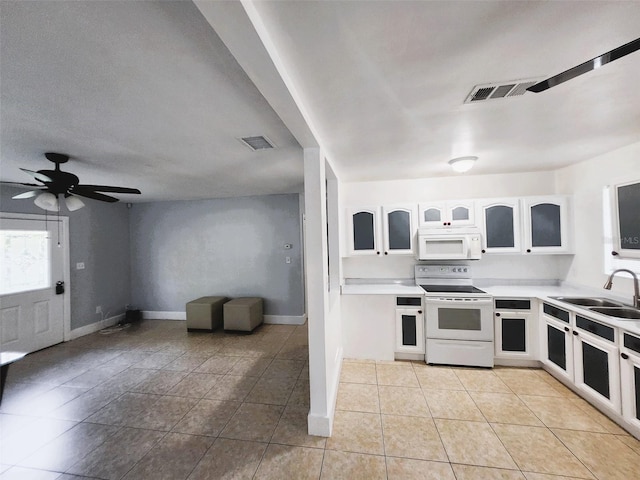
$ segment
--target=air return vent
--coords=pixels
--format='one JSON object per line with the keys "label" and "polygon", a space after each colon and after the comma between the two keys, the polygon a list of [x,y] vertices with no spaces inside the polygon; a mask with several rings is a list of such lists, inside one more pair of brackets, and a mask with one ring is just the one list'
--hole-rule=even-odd
{"label": "air return vent", "polygon": [[253,136],[249,137],[244,137],[239,140],[254,151],[266,149],[271,149],[275,148],[274,144],[267,138],[263,136]]}
{"label": "air return vent", "polygon": [[510,97],[523,95],[526,91],[527,88],[541,81],[545,77],[539,77],[541,78],[501,82],[500,83],[475,85],[463,103],[475,103],[486,100],[499,99]]}

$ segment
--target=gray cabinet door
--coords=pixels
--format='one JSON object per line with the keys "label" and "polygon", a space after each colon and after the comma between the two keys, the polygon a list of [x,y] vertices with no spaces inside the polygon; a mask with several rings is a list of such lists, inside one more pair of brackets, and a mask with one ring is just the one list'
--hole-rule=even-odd
{"label": "gray cabinet door", "polygon": [[621,250],[634,251],[640,253],[640,182],[617,187],[617,214],[619,227],[619,231],[620,245]]}
{"label": "gray cabinet door", "polygon": [[376,249],[375,240],[376,231],[375,226],[375,217],[373,213],[365,211],[361,211],[352,215],[353,227],[353,247],[355,251],[372,251]]}
{"label": "gray cabinet door", "polygon": [[513,207],[502,205],[495,205],[485,209],[486,248],[511,248],[515,247],[514,212]]}
{"label": "gray cabinet door", "polygon": [[395,210],[387,213],[388,237],[388,242],[389,250],[407,250],[411,249],[411,238],[412,234],[411,227],[411,216],[408,211],[400,210]]}
{"label": "gray cabinet door", "polygon": [[562,246],[561,224],[561,209],[560,205],[549,203],[541,203],[530,207],[531,237],[531,247],[558,247]]}

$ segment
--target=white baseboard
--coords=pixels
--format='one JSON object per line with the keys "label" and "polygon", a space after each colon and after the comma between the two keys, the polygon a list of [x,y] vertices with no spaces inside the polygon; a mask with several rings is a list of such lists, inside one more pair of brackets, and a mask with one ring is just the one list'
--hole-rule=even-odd
{"label": "white baseboard", "polygon": [[70,340],[71,340],[96,332],[108,327],[115,325],[121,320],[125,318],[125,314],[120,314],[91,324],[80,327],[70,331]]}
{"label": "white baseboard", "polygon": [[[299,316],[273,315],[264,315],[263,318],[264,323],[269,324],[298,325],[303,325],[306,320],[306,314]],[[186,320],[186,311],[142,311],[143,319],[179,320]]]}
{"label": "white baseboard", "polygon": [[264,315],[263,320],[265,324],[271,324],[294,325],[304,325],[306,318],[306,314],[299,316],[273,315]]}
{"label": "white baseboard", "polygon": [[167,320],[179,320],[186,321],[186,311],[143,311],[142,314],[143,319],[149,319],[156,320],[154,319]]}
{"label": "white baseboard", "polygon": [[330,437],[332,433],[333,423],[335,412],[338,391],[340,380],[343,355],[343,349],[341,346],[336,353],[336,360],[337,364],[336,375],[332,383],[329,398],[329,411],[327,415],[321,415],[310,413],[308,415],[308,434],[311,435],[326,437]]}
{"label": "white baseboard", "polygon": [[307,418],[308,422],[308,431],[309,435],[319,436],[324,437],[330,437],[332,432],[333,417],[317,415],[309,413]]}

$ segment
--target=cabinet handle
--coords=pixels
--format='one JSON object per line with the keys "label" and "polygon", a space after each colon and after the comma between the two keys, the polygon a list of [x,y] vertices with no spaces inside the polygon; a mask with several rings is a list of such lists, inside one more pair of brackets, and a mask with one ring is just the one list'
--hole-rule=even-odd
{"label": "cabinet handle", "polygon": [[376,254],[379,255],[380,255],[380,251],[377,251]]}
{"label": "cabinet handle", "polygon": [[494,314],[497,316],[495,317],[499,317],[502,315],[499,313]]}
{"label": "cabinet handle", "polygon": [[418,314],[422,314],[422,310],[418,310]]}
{"label": "cabinet handle", "polygon": [[386,251],[383,253],[386,255],[388,255],[388,252]]}
{"label": "cabinet handle", "polygon": [[576,336],[578,336],[578,332],[577,331],[573,331],[573,335]]}
{"label": "cabinet handle", "polygon": [[481,253],[486,253],[486,251],[487,250],[483,249],[482,248]]}
{"label": "cabinet handle", "polygon": [[621,353],[621,357],[626,360],[627,359],[630,357],[625,353]]}
{"label": "cabinet handle", "polygon": [[527,249],[526,251],[527,253],[531,253],[531,249]]}
{"label": "cabinet handle", "polygon": [[612,256],[616,256],[620,254],[619,253],[615,251],[612,251],[611,254]]}
{"label": "cabinet handle", "polygon": [[567,332],[571,331],[570,330],[568,327],[564,327],[564,331]]}

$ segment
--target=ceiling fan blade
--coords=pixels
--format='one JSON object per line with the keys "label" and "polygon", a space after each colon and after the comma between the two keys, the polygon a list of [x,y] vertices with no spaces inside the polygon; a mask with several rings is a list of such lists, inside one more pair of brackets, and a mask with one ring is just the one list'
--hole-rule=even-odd
{"label": "ceiling fan blade", "polygon": [[85,190],[81,188],[80,189],[74,188],[72,194],[82,196],[84,197],[111,203],[119,202],[119,199],[110,196],[95,192],[91,190]]}
{"label": "ceiling fan blade", "polygon": [[537,93],[541,92],[595,69],[636,51],[640,49],[640,37],[626,44],[616,48],[579,65],[565,71],[533,85],[526,90]]}
{"label": "ceiling fan blade", "polygon": [[140,190],[133,188],[122,187],[99,185],[89,185],[81,184],[83,185],[78,185],[73,189],[81,188],[86,191],[103,192],[119,193],[132,194],[141,194]]}
{"label": "ceiling fan blade", "polygon": [[32,190],[34,191],[29,191],[19,194],[13,196],[12,199],[26,199],[31,198],[41,193],[41,191],[39,190]]}
{"label": "ceiling fan blade", "polygon": [[15,182],[1,181],[0,184],[5,185],[20,186],[37,187],[41,188],[45,188],[45,186],[40,184],[24,183],[19,182]]}
{"label": "ceiling fan blade", "polygon": [[48,176],[41,173],[26,169],[22,168],[19,169],[30,175],[37,180],[38,180],[42,182],[47,182],[49,183],[54,181],[49,177]]}

